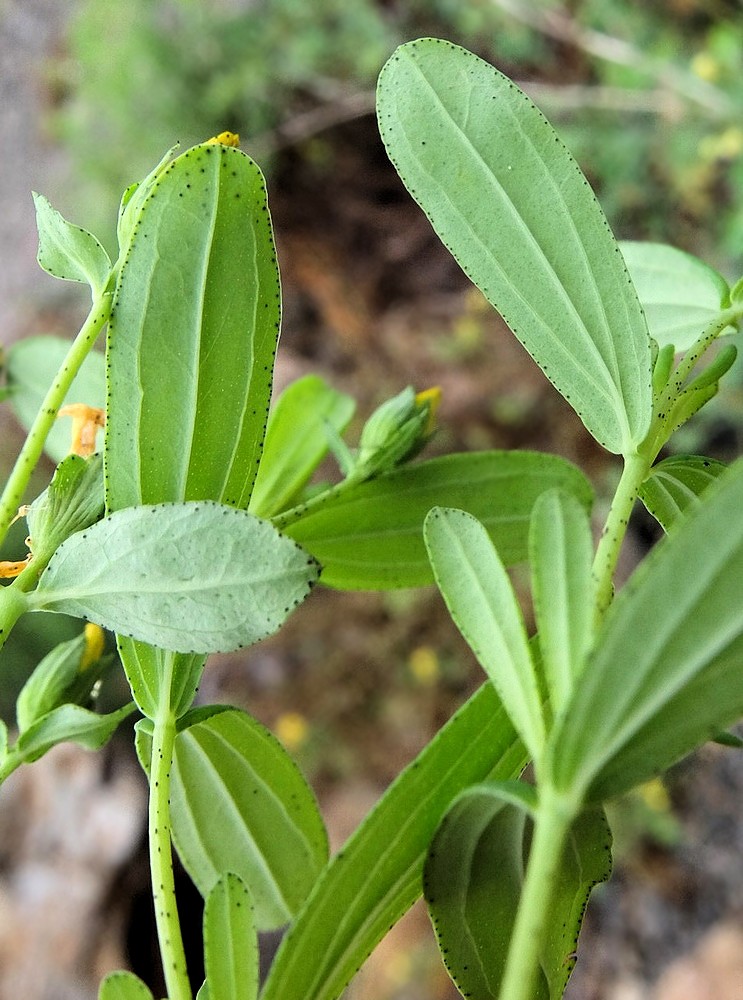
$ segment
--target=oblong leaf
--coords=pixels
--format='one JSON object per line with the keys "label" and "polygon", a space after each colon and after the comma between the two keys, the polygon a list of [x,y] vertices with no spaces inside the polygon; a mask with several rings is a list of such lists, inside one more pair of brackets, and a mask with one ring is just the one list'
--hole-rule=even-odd
{"label": "oblong leaf", "polygon": [[186,151],[155,176],[140,207],[116,287],[107,341],[109,409],[106,436],[106,479],[108,509],[169,500],[217,499],[238,507],[246,507],[257,470],[267,417],[280,315],[279,279],[264,180],[257,166],[238,149],[207,142]]}
{"label": "oblong leaf", "polygon": [[606,618],[604,630],[566,710],[551,734],[551,765],[555,784],[597,802],[620,793],[657,773],[743,716],[743,672],[740,667],[743,650],[743,462],[725,472],[700,504],[654,549],[617,597]]}
{"label": "oblong leaf", "polygon": [[335,1000],[389,928],[420,896],[422,871],[427,849],[439,823],[455,796],[469,785],[490,776],[499,781],[516,778],[526,762],[526,754],[490,684],[485,684],[451,719],[393,783],[376,806],[326,868],[293,925],[289,929],[272,966],[262,994],[263,1000]]}
{"label": "oblong leaf", "polygon": [[234,872],[250,887],[258,929],[276,928],[289,921],[305,900],[327,858],[327,838],[314,796],[293,760],[271,733],[244,712],[234,709],[217,713],[177,733],[171,789],[173,836],[181,861],[203,896],[207,896],[223,873]]}
{"label": "oblong leaf", "polygon": [[532,591],[538,630],[538,640],[544,672],[553,712],[557,713],[569,698],[576,678],[582,671],[586,655],[592,643],[592,624],[594,601],[594,586],[592,576],[593,544],[589,520],[585,510],[573,497],[558,491],[549,491],[538,498],[533,511],[529,537]]}
{"label": "oblong leaf", "polygon": [[203,923],[204,954],[207,989],[210,994],[223,1000],[255,1000],[258,991],[259,960],[257,935],[253,915],[253,906],[248,888],[238,876],[232,873],[227,873],[219,878],[207,897],[204,910]]}
{"label": "oblong leaf", "polygon": [[546,119],[515,84],[472,53],[440,39],[421,39],[399,47],[381,71],[378,88],[378,125],[389,156],[410,192],[425,211],[440,238],[601,444],[613,452],[629,453],[644,439],[651,419],[650,346],[645,320],[616,241],[585,177]]}
{"label": "oblong leaf", "polygon": [[[645,314],[650,334],[660,347],[670,344],[679,352],[687,350],[728,303],[730,290],[724,277],[701,260],[672,246],[650,242],[622,241],[619,245],[636,289]],[[727,332],[734,332],[734,327],[729,327]]]}
{"label": "oblong leaf", "polygon": [[572,494],[588,508],[592,501],[592,488],[578,468],[556,456],[520,451],[504,452],[495,451],[444,456],[387,473],[316,505],[284,528],[280,515],[275,521],[322,564],[321,580],[325,585],[346,589],[383,589],[426,585],[434,581],[423,539],[423,520],[433,505],[450,506],[468,511],[484,524],[504,563],[510,565],[526,560],[529,520],[535,499],[547,489],[558,487]]}
{"label": "oblong leaf", "polygon": [[183,652],[207,652],[240,648],[272,633],[306,596],[319,571],[313,559],[269,524],[241,510],[206,502],[134,507],[120,510],[66,540],[55,553],[28,600],[32,607],[84,617],[114,631],[167,649]]}
{"label": "oblong leaf", "polygon": [[[19,422],[27,430],[32,426],[45,396],[64,361],[70,346],[70,341],[51,335],[37,335],[15,342],[7,352],[7,374],[10,391],[10,403]],[[104,409],[106,404],[105,361],[102,353],[91,350],[86,356],[65,398],[66,403],[81,402],[93,407]],[[56,463],[60,463],[70,452],[71,437],[69,420],[62,418],[55,423],[45,442],[45,451]]]}
{"label": "oblong leaf", "polygon": [[664,459],[653,467],[649,476],[642,485],[639,492],[640,498],[648,510],[667,532],[674,522],[690,509],[696,506],[705,490],[725,471],[726,467],[724,463],[701,456],[689,455],[678,455]]}
{"label": "oblong leaf", "polygon": [[545,736],[545,726],[540,692],[522,613],[505,568],[481,523],[471,515],[459,510],[435,507],[428,515],[424,524],[424,536],[436,581],[453,619],[495,687],[512,722],[534,759],[540,758]]}
{"label": "oblong leaf", "polygon": [[352,398],[334,389],[318,376],[311,374],[295,381],[282,392],[269,416],[264,449],[249,506],[251,512],[262,517],[270,517],[293,504],[326,454],[329,446],[328,426],[338,434],[346,427],[356,407]]}

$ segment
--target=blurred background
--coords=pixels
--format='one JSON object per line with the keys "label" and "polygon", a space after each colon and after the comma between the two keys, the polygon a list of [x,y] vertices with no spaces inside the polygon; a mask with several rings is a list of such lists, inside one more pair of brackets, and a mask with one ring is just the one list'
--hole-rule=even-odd
{"label": "blurred background", "polygon": [[[314,370],[359,400],[358,425],[379,402],[408,385],[443,388],[439,431],[428,454],[458,449],[527,447],[559,452],[588,471],[604,504],[618,473],[442,247],[385,158],[374,120],[375,77],[397,43],[423,35],[443,36],[474,50],[522,85],[555,125],[587,174],[618,237],[664,241],[695,253],[733,280],[743,272],[743,6],[732,0],[544,0],[126,0],[0,0],[0,341],[6,345],[29,333],[75,333],[86,310],[85,294],[38,270],[31,190],[39,190],[67,217],[112,244],[118,200],[124,187],[143,176],[176,140],[186,147],[227,128],[266,171],[284,284],[285,310],[277,384]],[[339,846],[386,786],[482,679],[433,589],[385,594],[314,593],[278,636],[239,656],[213,658],[201,697],[241,705],[273,728],[299,761],[320,797],[334,848]],[[143,847],[143,783],[125,735],[98,756],[65,746],[16,776],[0,793],[0,1000],[89,1000],[101,974],[126,963],[158,989]],[[709,748],[612,808],[619,855],[614,880],[594,894],[570,1000],[720,1000],[743,996],[743,768],[737,751]],[[440,964],[424,910],[417,906],[370,959],[348,994],[354,1000],[446,1000],[456,994]],[[739,453],[743,423],[743,377],[737,365],[720,395],[678,440],[677,448],[728,459]],[[15,691],[45,650],[78,628],[57,617],[40,630],[20,632],[9,651],[0,708],[11,723]],[[658,535],[639,513],[627,544],[625,573]],[[8,413],[1,413],[0,460],[5,471],[22,438]],[[197,935],[200,903],[183,878],[183,906]],[[23,555],[21,525],[4,558]],[[52,469],[46,467],[33,486],[40,493]],[[114,677],[106,698],[124,697]]]}

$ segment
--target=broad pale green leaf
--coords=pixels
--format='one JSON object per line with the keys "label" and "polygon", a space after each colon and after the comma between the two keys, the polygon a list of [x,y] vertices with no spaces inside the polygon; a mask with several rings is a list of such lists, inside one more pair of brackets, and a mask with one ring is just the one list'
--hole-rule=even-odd
{"label": "broad pale green leaf", "polygon": [[[7,371],[11,405],[18,420],[27,431],[31,427],[47,392],[63,363],[71,343],[60,337],[49,335],[39,335],[26,338],[13,344],[7,353]],[[92,350],[84,360],[65,398],[65,403],[84,403],[92,407],[105,408],[106,393],[105,382],[105,363],[103,354]],[[71,435],[71,423],[69,418],[61,417],[47,436],[45,451],[58,464],[70,453]]]}
{"label": "broad pale green leaf", "polygon": [[211,499],[246,508],[258,466],[268,411],[280,313],[279,279],[264,181],[258,167],[238,149],[206,142],[187,151],[154,175],[138,212],[116,287],[108,336],[108,417],[106,435],[106,494],[109,511],[141,503]]}
{"label": "broad pale green leaf", "polygon": [[555,786],[598,802],[620,793],[659,772],[743,716],[743,588],[743,463],[736,463],[711,488],[703,501],[651,552],[610,607],[602,634],[566,710],[551,733],[551,764]]}
{"label": "broad pale green leaf", "polygon": [[485,684],[452,718],[393,783],[376,806],[326,868],[286,936],[272,966],[262,994],[263,1000],[333,1000],[337,998],[379,941],[421,894],[422,869],[429,844],[440,822],[456,795],[473,783],[489,778],[503,781],[516,778],[526,762],[526,754],[490,684]]}
{"label": "broad pale green leaf", "polygon": [[[432,843],[425,869],[424,891],[445,964],[462,994],[475,1000],[497,1000],[521,890],[524,868],[525,819],[534,810],[529,798],[516,783],[490,783],[475,785],[460,795],[441,824]],[[569,833],[550,905],[550,917],[546,940],[540,956],[542,967],[534,1000],[560,1000],[574,965],[574,954],[587,900],[594,885],[607,879],[611,871],[610,833],[602,810],[590,810],[578,816]]]}
{"label": "broad pale green leaf", "polygon": [[143,981],[129,971],[118,971],[109,974],[102,982],[99,991],[98,1000],[153,1000],[152,993]]}
{"label": "broad pale green leaf", "polygon": [[178,852],[191,878],[206,898],[222,874],[233,871],[250,887],[258,929],[276,928],[289,921],[303,903],[327,859],[327,838],[314,796],[294,762],[271,733],[246,714],[235,709],[215,714],[180,731],[176,738],[171,790],[173,835]]}
{"label": "broad pale green leaf", "polygon": [[702,494],[725,471],[726,466],[721,462],[701,456],[691,455],[680,455],[667,458],[656,464],[640,489],[640,498],[648,510],[657,520],[667,532],[674,522],[699,503]]}
{"label": "broad pale green leaf", "polygon": [[69,539],[56,551],[29,600],[33,609],[59,612],[89,619],[111,630],[164,648],[190,653],[237,649],[275,632],[292,609],[305,598],[318,572],[315,562],[292,541],[278,533],[272,525],[241,510],[208,502],[131,507],[110,515]]}
{"label": "broad pale green leaf", "polygon": [[203,919],[203,933],[206,980],[210,993],[221,1000],[255,1000],[258,991],[259,958],[257,937],[250,894],[246,886],[239,877],[230,872],[219,877],[206,900]]}
{"label": "broad pale green leaf", "polygon": [[529,540],[533,598],[538,629],[538,642],[553,713],[557,713],[569,698],[575,681],[581,672],[592,641],[592,623],[594,603],[594,588],[592,577],[593,544],[589,520],[585,510],[575,498],[558,491],[550,491],[539,497],[533,510]]}
{"label": "broad pale green leaf", "polygon": [[650,344],[642,311],[616,242],[587,180],[546,119],[515,84],[472,53],[440,39],[421,39],[399,47],[380,73],[378,89],[378,125],[389,156],[407,187],[463,270],[488,298],[551,381],[568,400],[596,439],[610,451],[627,454],[645,438],[651,417]]}
{"label": "broad pale green leaf", "polygon": [[38,759],[59,743],[73,742],[89,749],[98,749],[106,744],[122,721],[133,713],[135,707],[132,702],[115,711],[105,714],[97,714],[78,705],[66,704],[54,709],[34,722],[19,736],[13,752],[25,762],[32,762]]}
{"label": "broad pale green leaf", "polygon": [[483,525],[467,512],[439,507],[432,509],[424,523],[424,536],[436,581],[454,621],[495,687],[504,706],[533,759],[540,759],[545,737],[545,728],[538,682],[522,614],[505,568]]}
{"label": "broad pale green leaf", "polygon": [[298,501],[302,490],[329,450],[328,427],[337,433],[343,431],[353,415],[355,403],[352,398],[334,389],[318,376],[310,374],[299,379],[286,388],[279,397],[269,417],[264,449],[249,506],[250,512],[262,517],[271,517]]}
{"label": "broad pale green leaf", "polygon": [[111,270],[111,262],[105,250],[95,236],[83,229],[70,223],[41,195],[33,193],[39,239],[38,262],[45,271],[55,277],[90,284],[93,300],[102,294],[106,287]]}
{"label": "broad pale green leaf", "polygon": [[[728,303],[730,290],[726,280],[714,269],[697,258],[671,246],[648,242],[622,241],[620,247],[645,313],[650,335],[662,347],[671,343],[678,352],[687,350]],[[731,326],[727,332],[735,332]]]}
{"label": "broad pale green leaf", "polygon": [[275,523],[317,558],[322,567],[321,581],[326,585],[346,589],[384,589],[425,585],[434,582],[425,548],[422,527],[425,516],[434,505],[462,508],[477,517],[485,526],[504,563],[510,565],[526,560],[529,520],[535,499],[545,490],[556,487],[572,494],[588,508],[592,501],[592,488],[579,469],[559,457],[531,452],[490,452],[448,455],[395,470],[313,506],[286,527],[279,516]]}

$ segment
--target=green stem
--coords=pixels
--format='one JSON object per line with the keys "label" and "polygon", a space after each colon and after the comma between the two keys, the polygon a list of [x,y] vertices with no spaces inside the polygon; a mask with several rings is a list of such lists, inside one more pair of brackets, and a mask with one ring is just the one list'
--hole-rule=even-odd
{"label": "green stem", "polygon": [[523,886],[509,947],[504,974],[499,995],[500,1000],[533,1000],[536,990],[541,948],[547,927],[566,839],[577,810],[571,801],[560,796],[547,785],[543,785],[539,794],[540,798]]}
{"label": "green stem", "polygon": [[22,590],[13,585],[0,586],[0,649],[2,649],[18,619],[28,610],[29,602]]}
{"label": "green stem", "polygon": [[169,1000],[192,1000],[176,900],[172,855],[170,805],[170,777],[176,732],[176,717],[171,705],[171,692],[175,655],[166,657],[166,673],[159,688],[159,703],[154,725],[150,771],[149,822],[149,847],[152,887],[159,944],[168,996]]}
{"label": "green stem", "polygon": [[624,467],[596,552],[593,565],[593,577],[595,585],[596,615],[598,625],[613,598],[613,580],[621,548],[627,529],[631,512],[642,484],[649,473],[652,462],[645,454],[634,453],[625,457]]}
{"label": "green stem", "polygon": [[103,293],[94,302],[84,324],[71,346],[53,382],[44,399],[0,498],[0,542],[3,540],[22,500],[29,481],[42,453],[45,441],[74,378],[110,315],[111,303],[111,293]]}
{"label": "green stem", "polygon": [[349,489],[359,484],[359,479],[350,476],[307,501],[299,504],[288,510],[276,515],[271,518],[273,524],[278,530],[282,530],[292,525],[308,514],[321,506],[330,499],[341,495]]}

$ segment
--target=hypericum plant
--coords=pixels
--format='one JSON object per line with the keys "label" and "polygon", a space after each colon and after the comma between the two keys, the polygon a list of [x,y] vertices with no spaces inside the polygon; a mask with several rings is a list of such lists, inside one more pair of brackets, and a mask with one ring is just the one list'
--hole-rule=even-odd
{"label": "hypericum plant", "polygon": [[[7,391],[29,434],[0,501],[1,535],[14,518],[44,444],[59,463],[48,489],[21,511],[29,523],[29,555],[0,565],[10,582],[0,590],[0,645],[26,612],[52,610],[89,620],[80,637],[55,648],[34,670],[17,703],[18,736],[0,759],[0,778],[66,739],[98,748],[136,707],[136,751],[150,782],[149,844],[157,927],[169,1000],[192,998],[174,893],[172,843],[203,897],[205,979],[197,1000],[254,1000],[258,994],[257,930],[290,925],[261,993],[262,1000],[335,1000],[391,925],[424,890],[448,970],[465,996],[522,1000],[560,997],[571,970],[581,918],[591,886],[609,875],[609,837],[603,802],[657,772],[743,715],[743,593],[743,470],[694,456],[655,461],[669,436],[715,393],[735,351],[725,347],[701,370],[705,350],[743,316],[743,293],[696,259],[664,246],[617,245],[584,177],[546,120],[516,86],[469,52],[437,39],[403,45],[384,68],[379,85],[379,124],[392,160],[442,238],[601,444],[624,459],[624,472],[595,552],[589,522],[593,491],[580,471],[558,457],[528,452],[490,452],[409,463],[431,433],[437,393],[406,389],[371,416],[354,451],[341,440],[354,403],[313,375],[296,382],[268,409],[280,311],[279,280],[263,180],[229,132],[163,161],[121,199],[118,260],[112,264],[94,236],[69,224],[37,195],[41,265],[52,274],[91,285],[93,308],[73,344],[33,337],[7,352]],[[310,788],[276,739],[247,713],[228,706],[193,706],[207,653],[247,645],[277,629],[314,583],[364,589],[422,585],[434,578],[489,678],[399,777],[339,853],[328,861],[325,830]],[[669,533],[615,600],[612,577],[630,513],[639,495]],[[96,714],[91,703],[104,664],[101,626],[113,630],[134,701],[114,713]],[[504,567],[529,560],[538,633],[529,637]],[[99,1000],[152,1000],[148,987],[129,972],[106,977]],[[336,453],[343,478],[331,487],[310,482],[328,449]],[[73,417],[73,455],[49,432],[62,411]],[[104,398],[106,431],[102,457],[94,451]],[[106,361],[90,347],[107,325]],[[531,759],[536,783],[519,780]]]}

